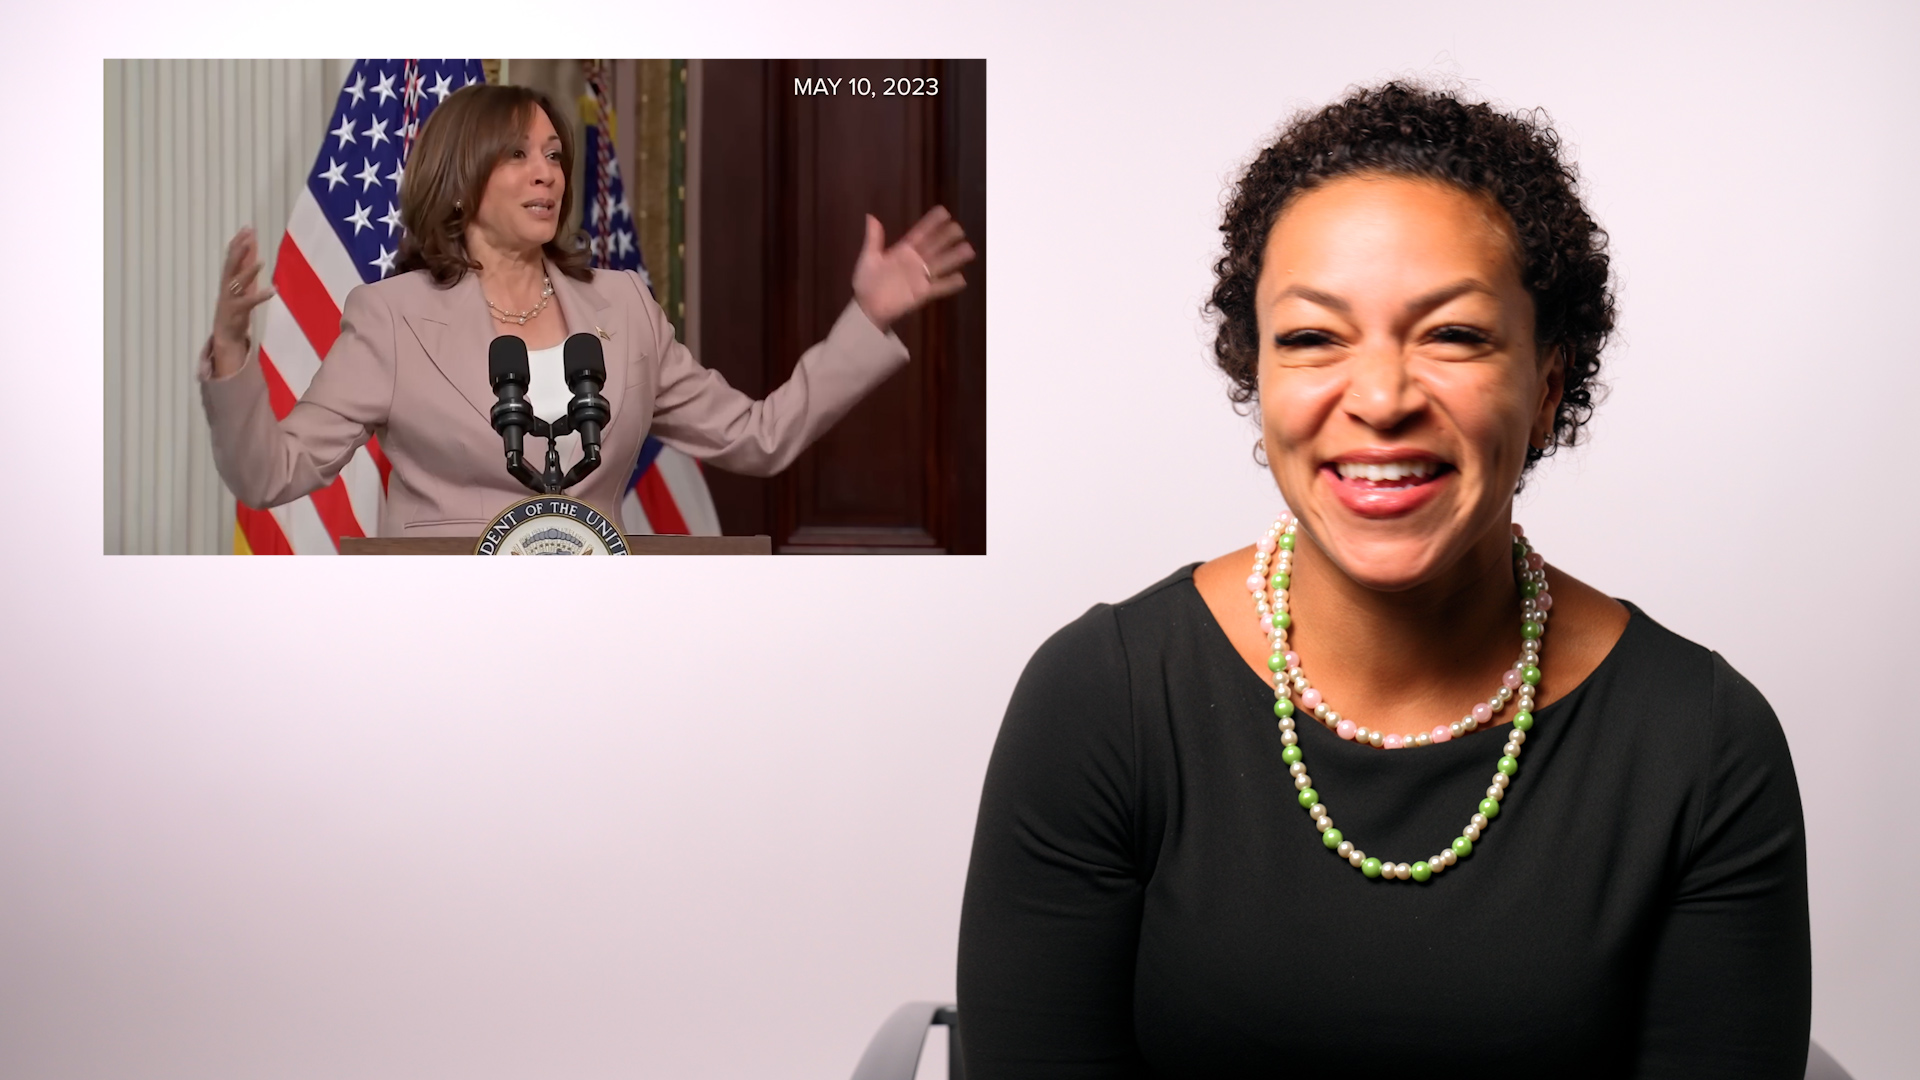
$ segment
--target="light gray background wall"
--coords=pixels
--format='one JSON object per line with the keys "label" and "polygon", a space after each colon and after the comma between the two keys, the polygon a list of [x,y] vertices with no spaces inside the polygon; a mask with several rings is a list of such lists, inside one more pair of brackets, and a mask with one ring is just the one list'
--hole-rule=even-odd
{"label": "light gray background wall", "polygon": [[[1811,837],[1817,1036],[1863,1079],[1910,1072],[1920,995],[1912,689],[1917,527],[1907,430],[1920,387],[1914,332],[1916,17],[1907,5],[1390,5],[1098,6],[1084,16],[1029,3],[709,5],[599,15],[609,51],[682,55],[942,54],[990,56],[992,555],[945,561],[522,563],[107,559],[97,555],[101,433],[90,403],[99,401],[101,52],[355,53],[444,31],[450,53],[574,53],[586,6],[474,6],[450,29],[429,9],[367,5],[328,19],[301,9],[53,6],[17,18],[13,79],[42,93],[6,113],[11,253],[0,269],[19,339],[3,361],[23,421],[14,463],[69,461],[64,481],[19,484],[0,537],[0,1074],[27,1077],[827,1077],[847,1075],[870,1030],[898,1000],[948,994],[972,810],[1001,707],[1024,659],[1045,635],[1096,600],[1122,598],[1179,565],[1245,543],[1275,509],[1269,483],[1247,458],[1252,431],[1226,407],[1198,318],[1223,180],[1282,115],[1356,82],[1407,71],[1456,73],[1499,102],[1549,106],[1586,172],[1593,209],[1615,237],[1624,324],[1592,445],[1543,471],[1519,514],[1555,561],[1729,656],[1775,703],[1794,749]],[[506,597],[551,605],[552,631],[502,616]],[[565,655],[587,656],[585,677],[552,676]],[[1488,958],[1493,1024],[1503,958]],[[209,44],[244,22],[251,38]]]}

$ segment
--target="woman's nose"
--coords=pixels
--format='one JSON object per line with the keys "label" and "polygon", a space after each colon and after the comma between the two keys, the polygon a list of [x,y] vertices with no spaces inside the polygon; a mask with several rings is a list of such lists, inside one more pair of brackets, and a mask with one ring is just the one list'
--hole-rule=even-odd
{"label": "woman's nose", "polygon": [[1405,355],[1398,348],[1384,347],[1360,351],[1352,360],[1352,371],[1343,405],[1348,414],[1375,431],[1393,431],[1424,406],[1424,397],[1409,372]]}

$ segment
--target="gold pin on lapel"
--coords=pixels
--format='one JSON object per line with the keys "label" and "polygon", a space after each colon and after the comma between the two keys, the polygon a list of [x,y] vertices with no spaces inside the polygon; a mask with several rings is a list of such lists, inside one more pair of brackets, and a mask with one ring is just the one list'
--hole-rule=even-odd
{"label": "gold pin on lapel", "polygon": [[596,325],[594,328],[601,339],[610,341],[611,337],[610,333]]}

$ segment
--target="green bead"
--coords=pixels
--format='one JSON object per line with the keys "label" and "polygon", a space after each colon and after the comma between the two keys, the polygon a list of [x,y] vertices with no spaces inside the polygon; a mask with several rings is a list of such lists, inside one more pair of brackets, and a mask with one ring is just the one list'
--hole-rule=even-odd
{"label": "green bead", "polygon": [[1529,665],[1522,670],[1522,678],[1525,683],[1530,686],[1537,686],[1541,680],[1541,673],[1539,668],[1533,665]]}
{"label": "green bead", "polygon": [[1515,539],[1512,544],[1513,557],[1517,560],[1523,559],[1528,553],[1528,546],[1523,540]]}
{"label": "green bead", "polygon": [[1427,882],[1431,876],[1431,869],[1428,863],[1424,861],[1414,863],[1410,867],[1410,875],[1415,882]]}
{"label": "green bead", "polygon": [[1462,835],[1456,838],[1451,844],[1451,849],[1456,856],[1464,858],[1470,856],[1473,850],[1473,843]]}
{"label": "green bead", "polygon": [[1276,611],[1272,617],[1272,624],[1277,628],[1284,630],[1290,628],[1291,622],[1291,617],[1288,611],[1283,610]]}
{"label": "green bead", "polygon": [[1282,550],[1291,551],[1295,550],[1295,536],[1291,533],[1283,533],[1279,539],[1279,546]]}
{"label": "green bead", "polygon": [[1523,583],[1521,587],[1521,591],[1526,598],[1531,599],[1536,598],[1541,590],[1541,584],[1535,581],[1530,580]]}
{"label": "green bead", "polygon": [[1490,821],[1498,817],[1501,803],[1494,799],[1489,797],[1482,799],[1478,806],[1478,811]]}
{"label": "green bead", "polygon": [[1283,760],[1286,764],[1291,765],[1300,762],[1303,758],[1303,753],[1299,746],[1297,744],[1286,746],[1282,752],[1282,756]]}
{"label": "green bead", "polygon": [[1278,672],[1282,670],[1285,666],[1284,654],[1277,652],[1269,656],[1268,665],[1271,671]]}
{"label": "green bead", "polygon": [[1535,640],[1539,638],[1543,631],[1542,623],[1532,620],[1525,620],[1522,629],[1523,638],[1530,640]]}
{"label": "green bead", "polygon": [[1518,770],[1518,764],[1517,759],[1511,756],[1503,756],[1496,764],[1496,769],[1501,773],[1510,777],[1516,774]]}
{"label": "green bead", "polygon": [[1303,808],[1309,808],[1320,800],[1316,790],[1310,787],[1299,792],[1298,799],[1299,805]]}
{"label": "green bead", "polygon": [[1522,711],[1516,714],[1513,720],[1513,725],[1516,730],[1523,731],[1529,731],[1533,725],[1533,716],[1530,712]]}
{"label": "green bead", "polygon": [[1344,837],[1340,830],[1336,828],[1332,828],[1323,834],[1323,844],[1329,849],[1336,849],[1343,841]]}
{"label": "green bead", "polygon": [[1270,583],[1271,588],[1277,590],[1286,589],[1290,587],[1290,574],[1285,572],[1277,572],[1271,576]]}
{"label": "green bead", "polygon": [[1366,877],[1376,879],[1381,876],[1381,860],[1370,857],[1362,861],[1361,870]]}
{"label": "green bead", "polygon": [[1289,698],[1282,698],[1275,701],[1274,712],[1276,716],[1283,719],[1291,716],[1295,711],[1295,706]]}

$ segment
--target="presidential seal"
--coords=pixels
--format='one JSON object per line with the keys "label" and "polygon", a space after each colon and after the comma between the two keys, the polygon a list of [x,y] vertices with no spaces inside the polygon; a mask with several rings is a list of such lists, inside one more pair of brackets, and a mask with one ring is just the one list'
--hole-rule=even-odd
{"label": "presidential seal", "polygon": [[481,555],[630,555],[626,540],[612,521],[589,504],[561,495],[544,495],[522,501],[510,507],[490,523],[479,539],[474,553]]}

